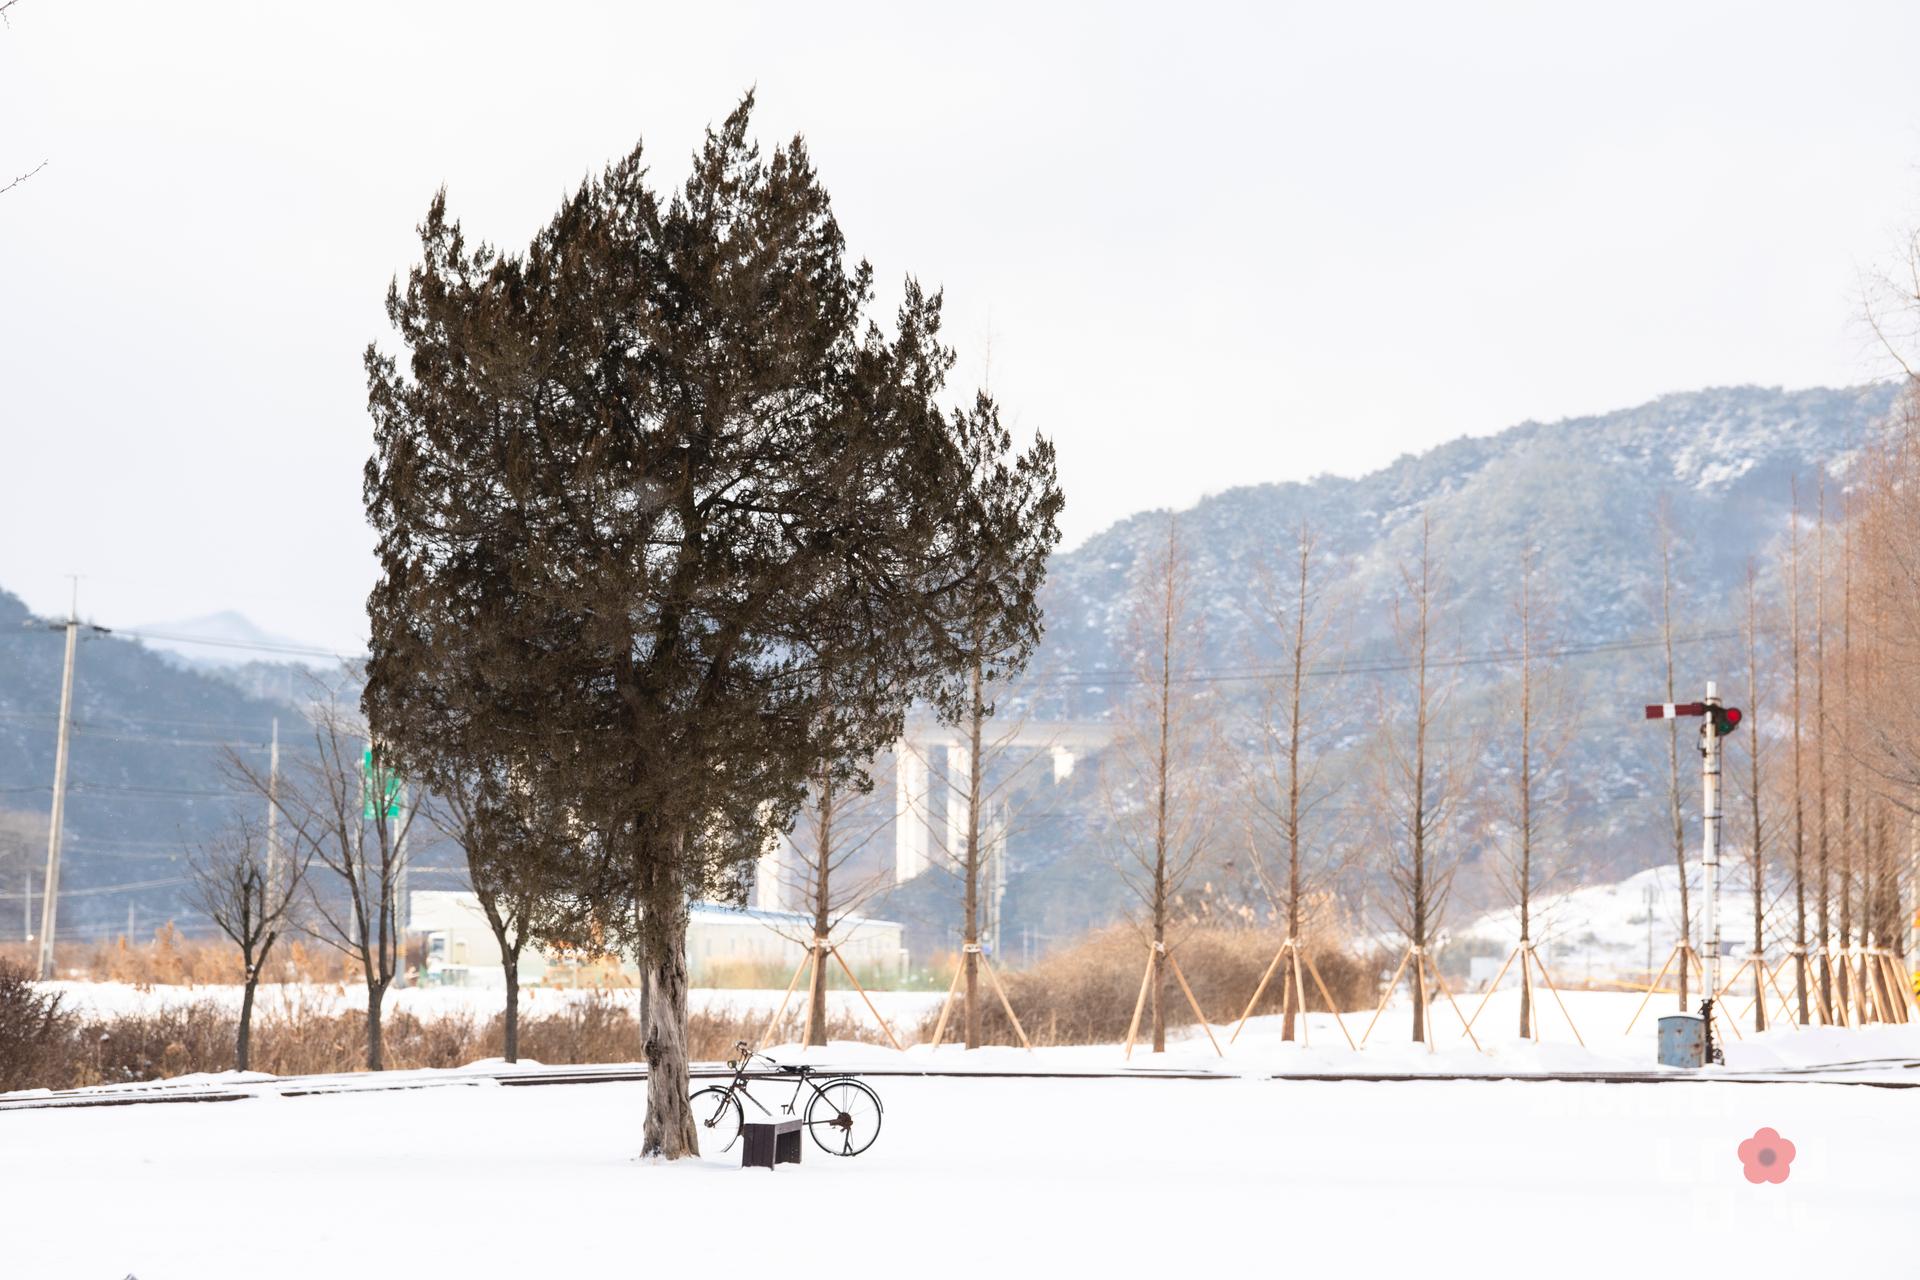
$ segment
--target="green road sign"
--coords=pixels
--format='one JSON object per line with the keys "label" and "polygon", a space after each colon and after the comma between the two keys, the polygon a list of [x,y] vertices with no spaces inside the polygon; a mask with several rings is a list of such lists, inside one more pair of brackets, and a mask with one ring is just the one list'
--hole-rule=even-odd
{"label": "green road sign", "polygon": [[385,800],[385,815],[389,820],[401,817],[401,781],[396,773],[385,769],[375,770],[372,748],[368,748],[363,753],[362,793],[363,799],[363,818],[371,820],[376,817],[376,794],[383,795]]}

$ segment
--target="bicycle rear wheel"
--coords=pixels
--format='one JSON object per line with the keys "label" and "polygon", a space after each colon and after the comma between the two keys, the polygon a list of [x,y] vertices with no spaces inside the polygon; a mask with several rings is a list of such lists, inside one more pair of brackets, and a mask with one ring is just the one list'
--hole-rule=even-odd
{"label": "bicycle rear wheel", "polygon": [[743,1121],[743,1109],[731,1090],[723,1087],[711,1086],[693,1092],[689,1100],[699,1133],[699,1146],[701,1155],[720,1155],[731,1151],[739,1139]]}
{"label": "bicycle rear wheel", "polygon": [[878,1095],[863,1082],[849,1077],[838,1077],[823,1082],[807,1104],[804,1119],[807,1130],[821,1150],[840,1156],[857,1156],[871,1146],[881,1127],[882,1111]]}

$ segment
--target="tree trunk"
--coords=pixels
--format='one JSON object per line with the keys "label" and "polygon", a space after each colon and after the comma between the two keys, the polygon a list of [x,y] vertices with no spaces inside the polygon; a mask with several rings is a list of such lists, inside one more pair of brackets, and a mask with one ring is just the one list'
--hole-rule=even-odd
{"label": "tree trunk", "polygon": [[503,1014],[504,1058],[507,1063],[517,1063],[519,1051],[518,996],[519,992],[518,963],[518,948],[503,956],[503,973],[505,981],[505,996]]}
{"label": "tree trunk", "polygon": [[1795,982],[1797,1022],[1804,1027],[1809,1023],[1809,995],[1806,967],[1807,919],[1806,894],[1804,790],[1802,764],[1803,723],[1801,665],[1803,637],[1801,632],[1799,575],[1798,502],[1797,480],[1792,489],[1793,501],[1788,552],[1792,742],[1791,765],[1791,796],[1793,807],[1793,838],[1792,867],[1795,901]]}
{"label": "tree trunk", "polygon": [[[1302,784],[1301,773],[1303,686],[1307,642],[1306,621],[1309,602],[1309,574],[1312,542],[1303,524],[1300,545],[1298,592],[1295,609],[1289,716],[1287,834],[1288,840],[1288,882],[1286,939],[1297,947],[1301,920],[1301,864]],[[1304,1010],[1306,995],[1300,984],[1293,984],[1293,1001],[1285,1000],[1284,995],[1298,967],[1297,954],[1283,979],[1283,1041],[1294,1041],[1297,1015]]]}
{"label": "tree trunk", "polygon": [[810,1047],[824,1047],[827,1042],[826,984],[828,954],[823,940],[828,937],[832,922],[831,886],[833,823],[836,796],[832,778],[823,772],[819,782],[815,857],[813,939],[811,943],[812,971],[808,995],[805,1044]]}
{"label": "tree trunk", "polygon": [[[1669,720],[1670,775],[1669,780],[1670,813],[1680,901],[1679,941],[1681,954],[1678,970],[1678,1008],[1687,1010],[1689,995],[1689,970],[1686,952],[1690,949],[1691,921],[1680,775],[1677,720]],[[1673,631],[1672,595],[1672,535],[1668,512],[1663,502],[1660,517],[1662,568],[1662,618],[1666,671],[1666,701],[1673,702],[1677,699]]]}
{"label": "tree trunk", "polygon": [[244,1072],[250,1070],[251,1022],[258,976],[256,967],[250,962],[247,967],[237,1033],[235,1060],[235,1071]]}
{"label": "tree trunk", "polygon": [[808,1047],[822,1047],[827,1044],[826,987],[828,956],[824,947],[815,944],[811,952],[812,959],[808,1001],[808,1015],[805,1042]]}
{"label": "tree trunk", "polygon": [[384,1053],[382,1007],[388,984],[384,981],[369,981],[367,988],[366,1030],[368,1071],[380,1071],[385,1069]]}
{"label": "tree trunk", "polygon": [[964,1041],[967,1050],[980,1046],[978,991],[979,938],[978,923],[978,889],[981,858],[980,835],[982,725],[985,717],[981,664],[976,657],[970,675],[971,683],[966,844],[964,874],[963,932],[964,1000],[963,1007]]}
{"label": "tree trunk", "polygon": [[639,895],[643,910],[641,934],[646,961],[643,976],[647,1016],[644,1030],[647,1071],[647,1107],[643,1136],[642,1156],[673,1160],[698,1154],[698,1131],[689,1103],[689,1051],[687,1030],[688,976],[685,951],[688,911],[678,866],[683,850],[679,836],[663,857],[652,858]]}

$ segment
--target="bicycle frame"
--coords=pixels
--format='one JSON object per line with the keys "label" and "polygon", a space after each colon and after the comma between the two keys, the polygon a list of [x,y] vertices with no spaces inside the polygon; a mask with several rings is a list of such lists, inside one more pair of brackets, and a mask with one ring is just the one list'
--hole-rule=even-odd
{"label": "bicycle frame", "polygon": [[[795,1090],[788,1100],[781,1105],[781,1115],[795,1115],[804,1090],[811,1087],[814,1096],[825,1096],[824,1088],[818,1081],[823,1079],[830,1082],[838,1076],[816,1077],[810,1068],[804,1066],[790,1067],[759,1054],[750,1054],[734,1066],[734,1075],[727,1088],[729,1094],[746,1099],[764,1114],[770,1116],[774,1114],[769,1107],[751,1094],[748,1087],[751,1081],[783,1081],[790,1079],[795,1080]],[[773,1070],[759,1075],[748,1074],[755,1059],[766,1062]]]}

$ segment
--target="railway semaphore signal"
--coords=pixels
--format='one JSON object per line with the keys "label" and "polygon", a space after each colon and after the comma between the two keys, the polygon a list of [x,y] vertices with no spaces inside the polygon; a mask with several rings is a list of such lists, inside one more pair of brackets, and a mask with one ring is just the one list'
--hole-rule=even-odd
{"label": "railway semaphore signal", "polygon": [[[1651,704],[1645,707],[1646,719],[1701,718],[1700,749],[1703,765],[1703,839],[1702,844],[1703,888],[1707,903],[1706,935],[1704,943],[1706,996],[1701,1011],[1707,1029],[1708,1045],[1712,1045],[1712,1006],[1719,989],[1720,936],[1717,898],[1721,813],[1721,740],[1738,728],[1743,718],[1740,709],[1722,705],[1715,682],[1708,682],[1705,699],[1700,702]],[[1711,1061],[1718,1057],[1710,1048]]]}

